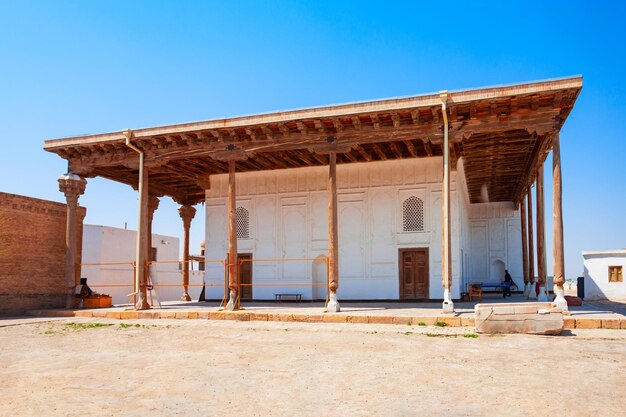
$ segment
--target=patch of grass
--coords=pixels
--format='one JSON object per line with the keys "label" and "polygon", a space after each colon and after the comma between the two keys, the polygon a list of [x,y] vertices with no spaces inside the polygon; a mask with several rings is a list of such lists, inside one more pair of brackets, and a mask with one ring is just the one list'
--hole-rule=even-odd
{"label": "patch of grass", "polygon": [[132,324],[120,323],[119,326],[124,329],[134,327],[138,328],[143,327],[148,327],[140,324]]}
{"label": "patch of grass", "polygon": [[113,326],[113,324],[103,323],[77,323],[72,322],[64,324],[68,327],[73,330],[82,330],[94,328],[107,327]]}
{"label": "patch of grass", "polygon": [[375,331],[370,331],[366,332],[366,334],[376,334],[379,332]]}
{"label": "patch of grass", "polygon": [[58,333],[56,331],[49,329],[51,330],[46,330],[44,333],[44,334],[49,335]]}
{"label": "patch of grass", "polygon": [[402,334],[406,335],[410,335],[414,333],[413,332],[407,331]]}
{"label": "patch of grass", "polygon": [[422,322],[420,322],[419,321],[418,326],[426,326],[426,323]]}
{"label": "patch of grass", "polygon": [[446,327],[447,325],[447,323],[443,322],[436,322],[436,326],[441,327]]}
{"label": "patch of grass", "polygon": [[449,338],[456,338],[460,336],[459,334],[445,334],[431,333],[427,333],[426,336],[430,337]]}
{"label": "patch of grass", "polygon": [[504,335],[500,334],[492,333],[487,335],[489,336],[487,337],[501,337]]}
{"label": "patch of grass", "polygon": [[464,334],[463,337],[466,338],[477,338],[480,337],[476,334]]}

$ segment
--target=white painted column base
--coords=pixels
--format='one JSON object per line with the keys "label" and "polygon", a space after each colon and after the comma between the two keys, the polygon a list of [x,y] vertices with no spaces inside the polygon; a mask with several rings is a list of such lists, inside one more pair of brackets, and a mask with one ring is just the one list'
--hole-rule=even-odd
{"label": "white painted column base", "polygon": [[326,308],[327,312],[340,312],[340,306],[337,300],[337,296],[336,292],[331,291],[329,297],[329,301]]}
{"label": "white painted column base", "polygon": [[568,311],[568,307],[566,299],[564,297],[564,290],[563,288],[559,288],[555,286],[554,292],[555,292],[556,297],[554,301],[552,302],[556,305],[554,306],[561,308],[563,312],[564,311]]}
{"label": "white painted column base", "polygon": [[230,311],[234,311],[236,308],[236,298],[237,296],[236,291],[232,290],[230,290],[229,295],[229,300],[226,306],[225,305],[225,310]]}
{"label": "white painted column base", "polygon": [[444,300],[442,304],[442,312],[445,313],[454,313],[454,306],[453,302],[451,298],[450,290],[448,289],[444,289]]}
{"label": "white painted column base", "polygon": [[536,290],[536,283],[529,283],[529,288],[528,299],[535,300],[533,299],[537,299]]}
{"label": "white painted column base", "polygon": [[540,302],[547,302],[548,300],[545,286],[541,286],[537,300]]}
{"label": "white painted column base", "polygon": [[528,297],[529,293],[530,284],[528,282],[524,284],[524,290],[523,295],[524,297]]}
{"label": "white painted column base", "polygon": [[181,297],[180,301],[191,301],[191,297],[189,296],[188,292],[184,292],[182,296]]}

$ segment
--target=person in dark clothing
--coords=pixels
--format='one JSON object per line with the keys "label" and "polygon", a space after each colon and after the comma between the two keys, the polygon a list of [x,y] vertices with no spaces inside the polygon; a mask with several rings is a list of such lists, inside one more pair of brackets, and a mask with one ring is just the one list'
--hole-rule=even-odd
{"label": "person in dark clothing", "polygon": [[510,274],[509,274],[508,270],[505,270],[504,283],[508,285],[503,288],[503,295],[504,299],[507,296],[512,296],[511,289],[512,286],[515,285]]}

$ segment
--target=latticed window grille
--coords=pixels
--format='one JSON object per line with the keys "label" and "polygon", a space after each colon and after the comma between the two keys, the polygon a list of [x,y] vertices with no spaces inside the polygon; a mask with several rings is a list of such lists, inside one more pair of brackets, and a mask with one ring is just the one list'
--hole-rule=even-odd
{"label": "latticed window grille", "polygon": [[236,233],[238,239],[250,239],[250,227],[249,212],[246,208],[242,207],[236,207]]}
{"label": "latticed window grille", "polygon": [[402,209],[403,225],[403,232],[419,232],[424,231],[424,206],[423,202],[419,197],[412,196],[404,200]]}

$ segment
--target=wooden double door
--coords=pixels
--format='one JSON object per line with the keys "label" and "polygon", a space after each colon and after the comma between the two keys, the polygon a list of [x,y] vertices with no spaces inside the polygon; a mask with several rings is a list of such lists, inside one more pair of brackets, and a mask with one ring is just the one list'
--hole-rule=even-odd
{"label": "wooden double door", "polygon": [[241,284],[240,291],[241,291],[240,298],[243,301],[249,301],[253,299],[252,275],[252,253],[243,253],[238,255],[238,259],[240,263],[239,270],[239,283]]}
{"label": "wooden double door", "polygon": [[[237,257],[238,257],[239,268],[238,269],[238,282],[240,285],[240,292],[239,296],[241,300],[249,301],[253,299],[253,294],[252,279],[252,253],[238,253]],[[231,261],[227,252],[226,257],[227,262]]]}
{"label": "wooden double door", "polygon": [[412,248],[410,249],[399,249],[399,263],[400,269],[399,273],[400,287],[400,300],[417,300],[429,298],[429,259],[428,248]]}

